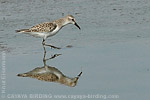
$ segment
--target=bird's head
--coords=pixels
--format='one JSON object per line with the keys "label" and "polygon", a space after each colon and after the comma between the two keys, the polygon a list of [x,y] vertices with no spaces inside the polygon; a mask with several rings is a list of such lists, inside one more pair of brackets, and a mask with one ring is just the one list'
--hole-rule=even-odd
{"label": "bird's head", "polygon": [[81,71],[80,74],[76,77],[71,79],[69,86],[74,87],[77,85],[78,80],[82,73]]}
{"label": "bird's head", "polygon": [[67,21],[71,24],[73,24],[79,28],[80,29],[81,29],[79,25],[76,23],[75,19],[72,15],[68,15],[67,17]]}

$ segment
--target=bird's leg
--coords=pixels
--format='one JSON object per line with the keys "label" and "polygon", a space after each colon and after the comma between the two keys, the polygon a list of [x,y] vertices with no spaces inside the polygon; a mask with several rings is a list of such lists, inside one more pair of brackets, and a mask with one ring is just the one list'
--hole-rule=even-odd
{"label": "bird's leg", "polygon": [[43,39],[42,44],[45,46],[50,46],[52,48],[56,49],[60,49],[62,48],[58,47],[48,44],[45,43],[45,39]]}
{"label": "bird's leg", "polygon": [[46,49],[43,43],[42,42],[44,51],[43,62],[44,66],[46,66],[46,57],[45,59],[46,55]]}
{"label": "bird's leg", "polygon": [[45,45],[45,40],[44,38],[42,42],[43,46]]}
{"label": "bird's leg", "polygon": [[43,42],[42,41],[44,51],[43,62],[45,69],[46,71],[48,68],[48,66],[46,64],[47,59],[46,58],[46,49],[44,43],[44,39]]}

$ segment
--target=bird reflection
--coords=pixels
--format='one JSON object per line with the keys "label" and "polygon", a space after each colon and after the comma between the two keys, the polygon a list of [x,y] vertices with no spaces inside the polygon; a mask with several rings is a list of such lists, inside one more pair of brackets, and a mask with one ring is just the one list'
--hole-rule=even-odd
{"label": "bird reflection", "polygon": [[82,73],[82,70],[79,74],[79,75],[76,76],[78,77],[71,78],[67,76],[66,76],[59,70],[57,68],[46,65],[46,61],[51,60],[49,59],[54,59],[56,57],[62,55],[60,54],[56,54],[47,59],[45,58],[46,56],[46,50],[44,46],[43,45],[44,50],[44,54],[43,61],[44,66],[42,67],[38,67],[34,69],[33,70],[26,73],[19,74],[16,76],[25,77],[29,77],[37,79],[43,81],[51,82],[55,82],[63,84],[71,87],[75,87],[77,84],[78,80]]}

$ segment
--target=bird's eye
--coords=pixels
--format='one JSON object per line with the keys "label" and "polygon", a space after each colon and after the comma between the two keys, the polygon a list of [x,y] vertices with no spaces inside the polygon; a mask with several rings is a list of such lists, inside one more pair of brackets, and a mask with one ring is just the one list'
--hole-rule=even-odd
{"label": "bird's eye", "polygon": [[74,21],[74,19],[71,20]]}

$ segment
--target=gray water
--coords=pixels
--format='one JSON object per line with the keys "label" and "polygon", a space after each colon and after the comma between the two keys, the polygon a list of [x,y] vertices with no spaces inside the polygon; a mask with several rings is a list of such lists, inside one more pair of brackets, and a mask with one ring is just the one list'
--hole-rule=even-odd
{"label": "gray water", "polygon": [[[36,98],[30,98],[30,94],[43,94],[52,96],[47,99],[57,99],[53,96],[59,95],[64,95],[68,96],[71,95],[76,96],[77,100],[82,99],[81,96],[88,95],[101,95],[101,99],[106,99],[105,96],[115,95],[119,98],[107,98],[111,100],[138,100],[150,98],[149,94],[150,90],[149,83],[150,85],[150,60],[149,62],[150,56],[150,16],[150,1],[148,0],[60,0],[0,0],[0,36],[1,66],[5,62],[5,66],[1,67],[1,75],[4,67],[5,69],[6,78],[4,80],[7,84],[1,84],[1,90],[6,92],[1,94],[7,96],[0,99],[5,100],[12,99],[16,100],[19,96],[12,97],[16,95],[26,95],[28,100],[32,100]],[[60,18],[69,14],[72,14],[81,28],[81,30],[79,30],[73,25],[66,26],[56,35],[46,40],[46,42],[62,48],[61,50],[52,49],[47,46],[47,57],[60,52],[62,55],[47,62],[48,65],[55,67],[62,71],[66,76],[75,77],[82,70],[83,74],[80,78],[76,87],[70,87],[56,83],[49,82],[45,82],[30,78],[17,77],[17,74],[27,72],[37,67],[43,66],[43,49],[41,43],[42,39],[22,34],[15,33],[15,30],[24,28],[28,28],[36,24],[53,20]],[[64,100],[75,99],[75,98],[60,98]],[[67,45],[72,45],[72,48],[66,48]],[[86,98],[85,99],[92,100],[97,98]],[[6,55],[4,60],[3,57],[4,53]],[[0,79],[2,83],[3,79]],[[22,97],[18,99],[24,99]]]}

